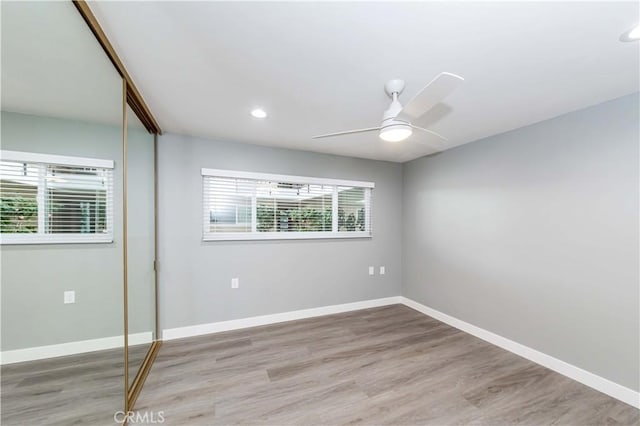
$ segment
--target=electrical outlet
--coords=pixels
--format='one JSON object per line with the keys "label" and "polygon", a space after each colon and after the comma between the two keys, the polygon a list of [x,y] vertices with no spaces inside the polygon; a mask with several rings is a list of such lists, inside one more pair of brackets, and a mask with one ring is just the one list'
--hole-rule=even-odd
{"label": "electrical outlet", "polygon": [[239,288],[239,278],[232,278],[231,283],[231,287],[232,289],[236,289]]}
{"label": "electrical outlet", "polygon": [[369,275],[373,275],[375,274],[375,270],[374,266],[369,266],[368,270],[369,274]]}
{"label": "electrical outlet", "polygon": [[71,304],[75,303],[75,291],[64,291],[64,304]]}
{"label": "electrical outlet", "polygon": [[386,271],[385,266],[380,266],[379,270],[379,274],[381,275],[385,275]]}

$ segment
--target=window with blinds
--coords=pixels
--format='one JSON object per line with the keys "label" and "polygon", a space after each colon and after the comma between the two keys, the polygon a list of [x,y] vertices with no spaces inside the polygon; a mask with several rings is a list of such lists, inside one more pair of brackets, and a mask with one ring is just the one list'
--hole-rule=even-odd
{"label": "window with blinds", "polygon": [[342,238],[371,236],[371,196],[374,183],[341,180],[208,169],[202,169],[203,181],[203,240],[283,239],[302,238]]}
{"label": "window with blinds", "polygon": [[108,242],[113,241],[113,161],[11,151],[0,151],[0,243],[7,244]]}

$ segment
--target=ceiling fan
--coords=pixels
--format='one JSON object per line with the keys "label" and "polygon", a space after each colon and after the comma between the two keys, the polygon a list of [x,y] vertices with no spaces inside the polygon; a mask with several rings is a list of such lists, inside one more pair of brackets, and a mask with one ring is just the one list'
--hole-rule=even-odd
{"label": "ceiling fan", "polygon": [[385,91],[392,101],[388,109],[384,112],[381,125],[376,127],[352,130],[314,136],[313,139],[332,137],[360,133],[379,131],[379,138],[389,142],[398,142],[406,139],[412,134],[414,129],[426,132],[445,140],[445,137],[433,131],[412,124],[412,122],[422,116],[457,88],[464,80],[461,76],[446,72],[442,72],[428,84],[403,107],[398,99],[405,86],[404,80],[396,79],[388,81],[385,85]]}

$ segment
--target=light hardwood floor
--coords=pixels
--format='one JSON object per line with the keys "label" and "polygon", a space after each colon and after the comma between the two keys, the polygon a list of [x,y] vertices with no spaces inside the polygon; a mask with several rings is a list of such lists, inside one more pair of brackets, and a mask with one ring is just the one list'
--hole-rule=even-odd
{"label": "light hardwood floor", "polygon": [[[6,365],[1,368],[2,375],[0,388],[1,412],[1,425],[117,425],[114,421],[114,412],[124,410],[124,375],[123,348],[82,354]],[[130,363],[134,366],[139,366],[148,349],[148,344],[129,347]],[[130,374],[136,374],[133,369]]]}
{"label": "light hardwood floor", "polygon": [[623,425],[640,425],[640,411],[556,373],[401,305],[384,307],[167,342],[162,347],[136,405],[139,414],[161,412],[167,425],[258,424],[283,425],[384,424],[405,425],[502,424]]}

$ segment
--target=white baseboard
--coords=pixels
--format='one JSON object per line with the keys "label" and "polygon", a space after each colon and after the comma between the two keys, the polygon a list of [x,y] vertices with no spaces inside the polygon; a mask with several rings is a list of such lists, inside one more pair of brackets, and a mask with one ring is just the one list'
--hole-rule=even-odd
{"label": "white baseboard", "polygon": [[149,331],[145,332],[141,332],[137,333],[129,334],[128,339],[128,345],[131,346],[146,344],[153,342],[153,332]]}
{"label": "white baseboard", "polygon": [[162,340],[170,340],[214,333],[290,321],[346,312],[401,303],[401,296],[390,297],[343,304],[280,313],[246,318],[205,324],[167,329],[163,330]]}
{"label": "white baseboard", "polygon": [[401,303],[422,313],[488,342],[552,370],[637,408],[640,408],[640,393],[573,365],[521,344],[471,324],[421,304],[405,297],[400,297]]}
{"label": "white baseboard", "polygon": [[[14,350],[4,351],[0,353],[0,365],[36,360],[78,354],[96,351],[123,347],[125,338],[121,335],[95,339],[43,346]],[[143,344],[152,342],[153,338],[152,332],[142,332],[129,335],[129,345]]]}

